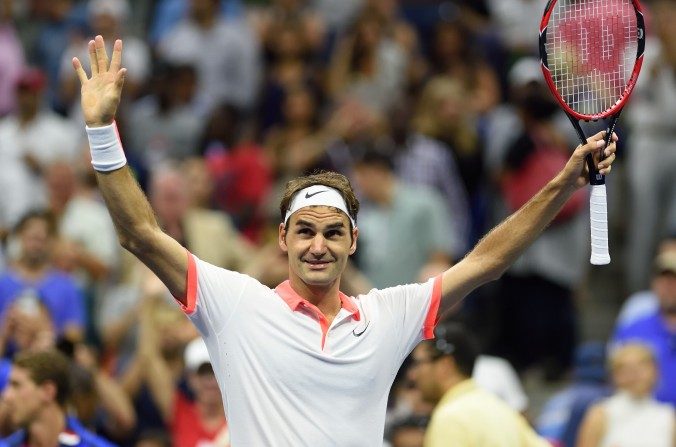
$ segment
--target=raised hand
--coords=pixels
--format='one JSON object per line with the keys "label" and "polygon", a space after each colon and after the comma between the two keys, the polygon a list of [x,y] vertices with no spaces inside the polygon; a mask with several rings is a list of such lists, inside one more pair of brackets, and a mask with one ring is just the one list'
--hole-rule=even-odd
{"label": "raised hand", "polygon": [[116,39],[113,50],[112,58],[109,62],[102,36],[97,35],[94,40],[89,41],[88,50],[91,68],[91,79],[85,72],[79,59],[75,57],[72,62],[81,84],[81,104],[86,124],[90,127],[98,127],[110,124],[113,122],[120,99],[126,73],[126,68],[121,68],[122,48],[122,41]]}

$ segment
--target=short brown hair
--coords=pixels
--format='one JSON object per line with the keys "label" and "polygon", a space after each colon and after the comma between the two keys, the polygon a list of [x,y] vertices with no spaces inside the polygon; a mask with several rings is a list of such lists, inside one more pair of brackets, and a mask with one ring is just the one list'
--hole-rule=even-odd
{"label": "short brown hair", "polygon": [[[280,206],[281,220],[284,221],[285,216],[293,198],[298,192],[305,188],[315,185],[322,185],[336,189],[341,195],[345,201],[349,216],[356,222],[359,209],[359,202],[349,181],[346,176],[335,172],[320,170],[306,176],[296,178],[287,182],[282,200]],[[288,224],[288,222],[283,223]]]}
{"label": "short brown hair", "polygon": [[71,387],[70,377],[71,367],[70,361],[65,355],[58,351],[54,350],[43,350],[45,351],[26,352],[18,354],[13,362],[14,366],[27,370],[31,378],[36,384],[41,385],[46,382],[50,382],[54,383],[57,389],[56,398],[57,403],[63,408],[70,395]]}

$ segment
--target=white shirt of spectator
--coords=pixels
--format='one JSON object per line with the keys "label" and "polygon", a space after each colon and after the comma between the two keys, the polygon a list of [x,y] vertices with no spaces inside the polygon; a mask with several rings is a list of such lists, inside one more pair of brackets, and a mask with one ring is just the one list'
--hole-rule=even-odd
{"label": "white shirt of spectator", "polygon": [[424,283],[371,291],[355,298],[340,294],[342,307],[330,326],[316,307],[299,296],[286,281],[273,290],[250,277],[210,265],[189,254],[189,270],[185,311],[205,340],[222,395],[233,445],[268,446],[361,446],[382,444],[387,401],[390,388],[402,361],[423,338],[432,338],[441,294],[441,276]]}

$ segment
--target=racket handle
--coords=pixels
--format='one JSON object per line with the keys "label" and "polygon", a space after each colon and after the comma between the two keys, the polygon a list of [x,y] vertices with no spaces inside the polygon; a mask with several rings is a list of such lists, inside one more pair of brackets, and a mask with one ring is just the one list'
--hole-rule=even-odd
{"label": "racket handle", "polygon": [[592,185],[590,200],[591,247],[591,252],[590,263],[594,265],[605,265],[610,263],[608,243],[608,228],[607,209],[606,188],[605,183],[601,185]]}

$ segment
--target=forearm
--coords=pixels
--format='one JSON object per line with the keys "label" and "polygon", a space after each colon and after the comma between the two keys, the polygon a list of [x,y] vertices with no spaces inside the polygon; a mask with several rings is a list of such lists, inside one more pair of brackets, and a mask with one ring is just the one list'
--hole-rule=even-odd
{"label": "forearm", "polygon": [[118,430],[127,433],[134,428],[136,421],[136,415],[131,400],[118,383],[105,374],[99,371],[95,373],[96,386],[101,405],[104,409],[111,420],[112,426]]}
{"label": "forearm", "polygon": [[478,261],[486,267],[485,272],[489,280],[498,278],[525,250],[532,243],[538,238],[540,234],[551,222],[574,192],[576,187],[566,184],[557,176],[523,206],[487,234],[475,247],[466,258],[469,260]]}
{"label": "forearm", "polygon": [[120,243],[134,254],[142,247],[147,235],[155,230],[160,231],[156,218],[148,201],[127,165],[120,169],[107,172],[95,172],[99,188],[104,199],[116,229]]}

